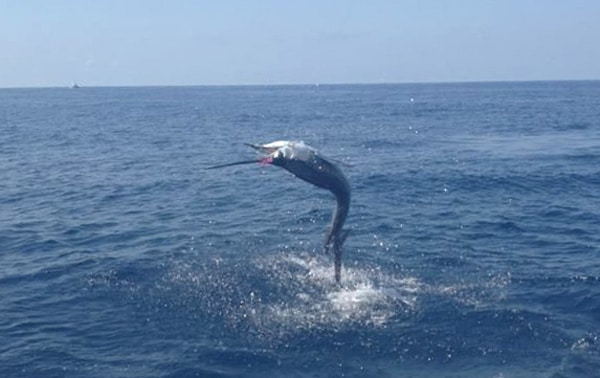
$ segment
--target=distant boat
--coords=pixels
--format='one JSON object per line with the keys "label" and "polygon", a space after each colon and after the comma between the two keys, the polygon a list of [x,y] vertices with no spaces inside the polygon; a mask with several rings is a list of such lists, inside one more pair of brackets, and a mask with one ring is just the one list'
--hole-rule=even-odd
{"label": "distant boat", "polygon": [[70,88],[73,89],[77,89],[81,87],[75,82],[71,84]]}

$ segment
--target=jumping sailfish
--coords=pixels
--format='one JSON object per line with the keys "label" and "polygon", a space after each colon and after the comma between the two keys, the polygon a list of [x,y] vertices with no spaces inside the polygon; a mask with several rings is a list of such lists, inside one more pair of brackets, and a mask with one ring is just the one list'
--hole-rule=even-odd
{"label": "jumping sailfish", "polygon": [[243,164],[258,163],[275,165],[285,169],[301,179],[321,188],[326,189],[333,193],[337,201],[330,228],[326,236],[324,248],[326,252],[333,252],[334,260],[335,280],[339,283],[341,278],[342,252],[342,247],[348,235],[349,230],[343,230],[343,226],[349,211],[351,192],[350,184],[338,166],[321,155],[318,151],[302,142],[290,141],[276,141],[265,145],[246,144],[249,146],[267,155],[258,159],[225,164],[210,167],[207,169],[214,169]]}

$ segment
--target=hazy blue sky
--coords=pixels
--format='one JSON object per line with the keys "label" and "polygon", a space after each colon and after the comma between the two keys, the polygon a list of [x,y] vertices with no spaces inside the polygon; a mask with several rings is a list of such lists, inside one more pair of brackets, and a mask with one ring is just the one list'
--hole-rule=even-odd
{"label": "hazy blue sky", "polygon": [[64,86],[76,81],[82,85],[164,85],[400,82],[577,79],[600,79],[600,1],[596,0],[453,0],[374,0],[370,1],[304,0],[300,1],[218,0],[209,1],[101,0],[0,0],[0,87],[47,86]]}

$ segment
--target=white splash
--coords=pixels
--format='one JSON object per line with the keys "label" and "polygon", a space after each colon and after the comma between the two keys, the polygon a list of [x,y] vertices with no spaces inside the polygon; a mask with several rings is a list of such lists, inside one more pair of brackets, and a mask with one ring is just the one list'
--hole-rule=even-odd
{"label": "white splash", "polygon": [[357,322],[381,327],[393,316],[400,316],[413,311],[416,305],[416,293],[421,285],[414,277],[398,279],[384,275],[376,269],[359,269],[351,267],[344,269],[343,286],[337,288],[333,278],[333,267],[328,259],[305,258],[296,256],[281,256],[278,261],[261,262],[260,265],[265,269],[270,269],[275,271],[294,270],[296,273],[290,277],[280,277],[286,282],[278,281],[294,292],[290,301],[268,304],[258,313],[271,321],[297,329],[327,326],[340,326],[344,324]]}

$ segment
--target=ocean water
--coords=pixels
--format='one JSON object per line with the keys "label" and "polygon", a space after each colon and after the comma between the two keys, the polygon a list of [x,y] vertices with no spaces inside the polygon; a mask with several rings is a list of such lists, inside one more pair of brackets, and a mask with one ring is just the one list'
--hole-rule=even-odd
{"label": "ocean water", "polygon": [[[600,82],[558,82],[445,84],[39,89],[0,89],[0,377],[600,377]],[[245,165],[219,170],[204,170],[211,165],[256,157],[242,142],[262,143],[280,140],[302,140],[339,162],[352,183],[353,199],[347,226],[352,231],[346,243],[341,288],[334,285],[332,258],[321,251],[334,203],[333,197],[274,166]]]}

